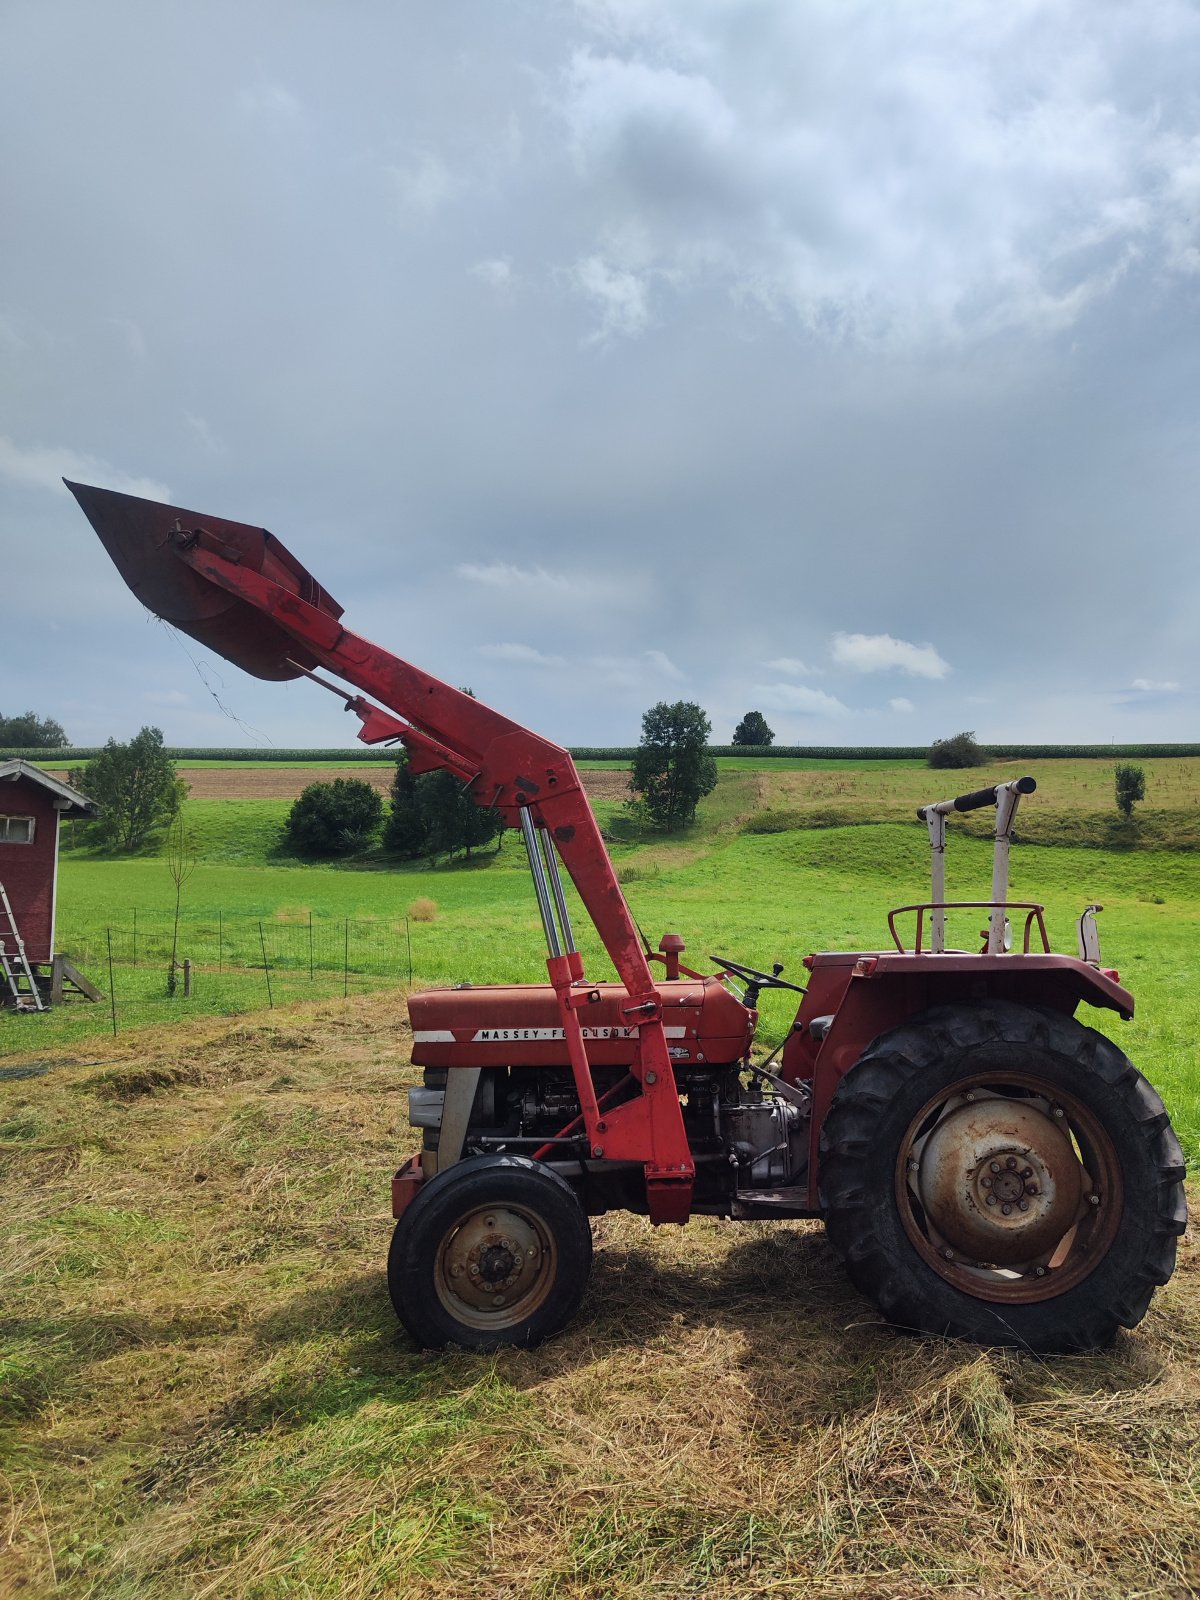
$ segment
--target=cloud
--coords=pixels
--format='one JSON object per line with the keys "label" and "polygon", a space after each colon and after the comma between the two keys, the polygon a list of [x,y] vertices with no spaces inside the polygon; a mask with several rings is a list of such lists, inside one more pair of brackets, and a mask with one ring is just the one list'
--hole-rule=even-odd
{"label": "cloud", "polygon": [[477,654],[493,661],[512,664],[543,666],[562,666],[565,660],[560,656],[546,654],[526,644],[511,642],[479,645],[475,647]]}
{"label": "cloud", "polygon": [[757,684],[752,691],[752,697],[768,710],[783,712],[792,712],[815,717],[834,717],[848,714],[848,708],[835,697],[809,687],[787,683]]}
{"label": "cloud", "polygon": [[1142,678],[1135,678],[1132,683],[1132,689],[1146,693],[1176,693],[1180,691],[1180,684],[1176,681],[1155,681]]}
{"label": "cloud", "polygon": [[849,667],[859,672],[900,671],[909,675],[932,679],[943,679],[951,669],[931,644],[915,645],[886,634],[874,635],[838,633],[834,635],[832,655],[836,664]]}
{"label": "cloud", "polygon": [[510,260],[504,256],[480,260],[473,264],[469,270],[472,276],[497,291],[506,291],[511,289],[516,281]]}
{"label": "cloud", "polygon": [[0,475],[22,486],[40,488],[56,494],[67,494],[62,478],[90,483],[150,500],[171,503],[171,494],[169,488],[155,480],[128,475],[101,458],[60,447],[21,447],[6,435],[0,435]]}
{"label": "cloud", "polygon": [[533,587],[547,587],[566,591],[571,588],[570,580],[560,574],[554,574],[542,567],[522,568],[509,563],[494,562],[490,563],[459,563],[455,569],[457,575],[469,581],[500,589],[525,589]]}
{"label": "cloud", "polygon": [[430,150],[415,152],[404,166],[389,164],[386,169],[404,206],[414,211],[430,214],[442,207],[458,189],[457,180],[441,158]]}
{"label": "cloud", "polygon": [[915,709],[913,702],[905,697],[896,697],[889,700],[889,706],[891,710],[900,714],[911,714]]}
{"label": "cloud", "polygon": [[243,112],[253,116],[283,120],[295,120],[301,113],[301,102],[292,92],[277,82],[265,82],[242,88],[238,94],[238,105]]}
{"label": "cloud", "polygon": [[804,676],[819,675],[819,669],[812,668],[799,658],[781,657],[762,663],[769,670],[778,672],[788,676]]}
{"label": "cloud", "polygon": [[614,335],[636,337],[645,331],[650,321],[647,281],[634,273],[616,268],[597,256],[592,256],[576,262],[569,275],[575,287],[591,299],[600,314],[602,326],[589,343]]}
{"label": "cloud", "polygon": [[599,47],[576,51],[564,73],[559,105],[611,282],[626,284],[636,306],[647,273],[660,273],[682,293],[716,288],[828,340],[904,345],[985,338],[1016,328],[1041,336],[1075,324],[1134,267],[1153,275],[1200,272],[1200,141],[1176,91],[1174,65],[1200,47],[1200,15],[1172,0],[1087,12],[1071,5],[838,7],[758,6],[749,28],[742,7],[664,0],[649,8],[616,0],[588,0],[579,8]]}
{"label": "cloud", "polygon": [[664,677],[673,681],[681,681],[685,680],[685,675],[670,659],[663,651],[655,649],[645,651],[646,657],[655,672]]}

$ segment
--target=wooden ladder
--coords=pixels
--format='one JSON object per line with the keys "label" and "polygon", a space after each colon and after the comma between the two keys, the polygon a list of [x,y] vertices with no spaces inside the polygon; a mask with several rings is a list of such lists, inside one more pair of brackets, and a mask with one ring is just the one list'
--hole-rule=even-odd
{"label": "wooden ladder", "polygon": [[[24,945],[4,885],[0,881],[0,967],[16,1008],[22,1010],[45,1010],[37,984],[27,959]],[[20,988],[22,975],[28,985],[28,990]]]}

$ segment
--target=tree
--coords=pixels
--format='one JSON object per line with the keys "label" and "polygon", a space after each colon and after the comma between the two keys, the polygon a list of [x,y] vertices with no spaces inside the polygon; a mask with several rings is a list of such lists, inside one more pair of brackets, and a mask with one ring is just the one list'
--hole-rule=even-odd
{"label": "tree", "polygon": [[178,953],[178,934],[183,886],[195,870],[197,859],[193,839],[185,826],[183,808],[177,811],[168,829],[166,853],[168,868],[174,887],[174,912],[171,953],[167,978],[167,995],[173,998],[177,990]]}
{"label": "tree", "polygon": [[39,718],[33,711],[27,711],[21,716],[5,717],[0,713],[0,748],[10,749],[61,748],[68,746],[68,740],[64,730],[58,722],[50,718]]}
{"label": "tree", "polygon": [[736,745],[765,747],[773,743],[774,735],[760,711],[754,710],[746,713],[735,729],[732,742]]}
{"label": "tree", "polygon": [[1145,798],[1145,775],[1142,767],[1132,763],[1122,762],[1115,767],[1115,795],[1118,808],[1127,820],[1131,819],[1134,804]]}
{"label": "tree", "polygon": [[384,827],[383,844],[387,851],[404,859],[416,859],[424,854],[428,831],[422,803],[419,778],[412,773],[407,752],[402,752],[399,757],[391,792],[391,809]]}
{"label": "tree", "polygon": [[948,739],[934,741],[927,758],[927,765],[932,768],[959,769],[985,765],[989,759],[988,752],[977,743],[973,731],[960,733]]}
{"label": "tree", "polygon": [[316,783],[306,787],[290,809],[286,829],[288,841],[298,851],[308,854],[330,856],[349,854],[363,847],[378,829],[383,813],[383,799],[372,785],[362,780],[338,778],[329,783]]}
{"label": "tree", "polygon": [[392,808],[384,832],[385,848],[404,859],[429,858],[464,850],[469,859],[472,850],[503,834],[503,822],[496,811],[478,806],[459,778],[444,769],[413,776],[406,753],[400,757],[392,789]]}
{"label": "tree", "polygon": [[668,830],[692,823],[699,800],[716,788],[717,764],[706,748],[712,724],[700,706],[683,701],[672,704],[660,702],[643,714],[641,742],[633,760],[629,789],[640,797],[640,802],[653,825]]}
{"label": "tree", "polygon": [[69,773],[69,782],[101,805],[100,819],[89,828],[104,841],[129,851],[139,848],[155,829],[171,822],[187,792],[187,785],[177,777],[175,765],[164,750],[161,730],[146,726],[125,745],[110,738],[99,756]]}

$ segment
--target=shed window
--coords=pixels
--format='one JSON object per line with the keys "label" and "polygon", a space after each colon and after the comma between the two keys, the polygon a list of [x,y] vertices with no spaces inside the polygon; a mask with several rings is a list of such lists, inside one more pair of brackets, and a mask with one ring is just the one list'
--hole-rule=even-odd
{"label": "shed window", "polygon": [[34,817],[0,815],[0,843],[21,844],[32,843],[34,836]]}

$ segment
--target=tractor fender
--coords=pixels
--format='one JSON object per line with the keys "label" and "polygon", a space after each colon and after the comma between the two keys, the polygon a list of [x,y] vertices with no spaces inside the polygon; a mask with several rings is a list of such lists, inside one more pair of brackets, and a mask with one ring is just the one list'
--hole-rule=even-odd
{"label": "tractor fender", "polygon": [[968,1006],[996,1000],[1073,1015],[1080,1003],[1115,1011],[1126,1021],[1133,1016],[1134,997],[1118,983],[1118,974],[1060,954],[980,955],[966,953],[920,954],[885,952],[864,954],[821,953],[810,958],[812,979],[784,1054],[781,1074],[786,1080],[811,1079],[813,1112],[810,1140],[810,1203],[816,1205],[821,1127],[840,1081],[881,1034],[932,1008],[945,1005]]}

